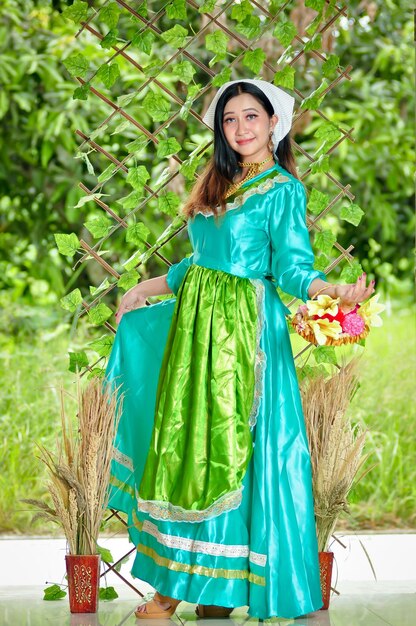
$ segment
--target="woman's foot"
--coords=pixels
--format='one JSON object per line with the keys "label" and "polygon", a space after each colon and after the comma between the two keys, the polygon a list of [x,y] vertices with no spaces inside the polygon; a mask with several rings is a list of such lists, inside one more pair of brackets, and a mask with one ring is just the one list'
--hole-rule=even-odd
{"label": "woman's foot", "polygon": [[214,618],[228,617],[233,610],[233,608],[214,605],[206,605],[198,604],[195,611],[198,617],[205,618],[213,617]]}
{"label": "woman's foot", "polygon": [[137,607],[134,615],[139,619],[158,619],[170,617],[173,615],[180,601],[180,600],[175,599],[168,596],[164,596],[156,592],[151,600]]}

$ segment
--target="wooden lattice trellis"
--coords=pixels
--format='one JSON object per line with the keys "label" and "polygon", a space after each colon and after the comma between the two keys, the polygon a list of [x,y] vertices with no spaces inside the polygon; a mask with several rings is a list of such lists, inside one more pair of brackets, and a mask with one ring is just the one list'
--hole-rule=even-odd
{"label": "wooden lattice trellis", "polygon": [[[82,182],[78,185],[111,220],[111,228],[93,245],[79,239],[82,252],[76,266],[93,258],[110,277],[109,283],[98,295],[82,299],[81,315],[93,309],[116,287],[123,273],[107,262],[102,255],[105,246],[120,229],[128,229],[130,221],[145,213],[146,208],[172,188],[184,190],[182,166],[185,159],[176,154],[169,155],[169,169],[161,175],[161,184],[143,183],[144,197],[123,217],[111,205],[111,201],[104,202],[99,194],[118,172],[129,175],[132,159],[140,160],[135,149],[124,156],[113,154],[99,143],[99,139],[112,123],[121,119],[145,138],[139,148],[156,149],[168,129],[190,116],[204,130],[202,119],[207,103],[203,96],[213,94],[213,86],[230,79],[260,77],[286,86],[283,73],[312,62],[315,69],[328,62],[332,34],[338,20],[347,18],[346,7],[331,0],[306,0],[305,4],[295,0],[284,2],[258,2],[254,0],[198,2],[194,0],[173,0],[169,2],[147,2],[138,2],[118,0],[91,3],[86,18],[80,20],[80,28],[75,37],[83,35],[101,42],[106,38],[109,43],[105,45],[111,52],[104,64],[109,70],[117,57],[137,75],[138,88],[115,102],[113,98],[80,76],[76,76],[81,87],[108,106],[109,114],[89,135],[80,130],[75,130],[81,141],[80,150],[87,149],[112,165],[110,174],[91,188]],[[131,39],[119,44],[115,35],[103,35],[101,18],[106,10],[104,23],[114,29],[114,23],[129,19],[137,22],[136,40],[144,41],[149,34],[164,41],[165,32],[179,26],[180,47],[170,47],[164,42],[163,50],[168,56],[157,65],[145,66],[147,55],[136,47]],[[168,267],[171,263],[162,252],[163,247],[186,227],[181,218],[173,217],[172,221],[154,243],[143,241],[144,252],[135,256],[129,270],[136,270],[153,255]],[[145,94],[153,90],[177,108],[158,123],[152,120],[150,129],[145,126],[137,114],[137,102],[143,102]],[[343,198],[354,199],[349,186],[342,183],[329,171],[324,171],[328,187],[335,189],[331,198],[317,216],[308,215],[308,228],[318,232],[322,230],[320,222]],[[178,79],[181,89],[172,89],[168,71],[180,59],[191,63],[200,82],[195,93],[182,95],[185,83]],[[219,53],[212,64],[208,59],[213,55],[204,47],[207,42],[206,36],[217,32],[219,47],[226,40],[233,57],[231,63]],[[335,63],[330,81],[320,86],[318,91],[321,98],[345,79],[350,80],[351,65],[344,68]],[[297,101],[293,125],[300,130],[306,123],[311,110],[298,105],[311,96],[294,87],[293,92]],[[307,165],[299,176],[304,181],[313,171],[317,158],[294,141],[294,149]],[[290,43],[284,47],[273,34],[275,27],[283,24],[297,24]],[[339,255],[324,270],[327,274],[345,259],[351,261],[352,244],[346,248],[335,242],[334,247]],[[346,139],[353,141],[351,132],[338,127],[339,135],[331,145],[325,145],[320,158],[328,156]],[[196,32],[180,39],[182,24],[200,24]],[[210,148],[210,138],[192,154],[193,163]],[[311,112],[324,123],[332,123],[318,105]],[[261,60],[256,73],[250,69],[250,52]],[[103,323],[110,332],[115,333],[115,329],[107,318]],[[117,564],[107,566],[132,587],[130,583],[114,569]],[[91,371],[99,362],[99,358],[96,364],[86,366]],[[295,358],[311,347],[307,345]],[[115,510],[112,515],[123,521]],[[136,108],[130,106],[135,100]],[[187,21],[183,16],[188,11]]]}

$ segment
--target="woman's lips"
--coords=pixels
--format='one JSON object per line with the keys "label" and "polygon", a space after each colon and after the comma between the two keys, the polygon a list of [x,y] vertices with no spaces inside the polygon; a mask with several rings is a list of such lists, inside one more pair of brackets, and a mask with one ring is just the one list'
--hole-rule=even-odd
{"label": "woman's lips", "polygon": [[252,139],[240,140],[236,140],[236,143],[240,144],[238,145],[243,145],[252,141],[255,138],[250,138]]}

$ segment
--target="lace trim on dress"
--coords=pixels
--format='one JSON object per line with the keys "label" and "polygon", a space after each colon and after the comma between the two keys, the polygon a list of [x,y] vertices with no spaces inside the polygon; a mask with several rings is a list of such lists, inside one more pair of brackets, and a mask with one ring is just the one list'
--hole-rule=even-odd
{"label": "lace trim on dress", "polygon": [[113,451],[113,459],[117,461],[120,464],[124,466],[128,469],[132,471],[133,471],[133,462],[131,458],[116,448],[114,446]]}
{"label": "lace trim on dress", "polygon": [[263,379],[266,366],[266,353],[260,348],[260,343],[264,325],[264,301],[265,287],[263,281],[259,279],[250,279],[251,283],[255,285],[256,293],[258,318],[257,322],[256,343],[255,370],[255,386],[253,403],[249,418],[249,425],[252,430],[256,424],[259,411],[260,403],[262,397]]}
{"label": "lace trim on dress", "polygon": [[227,511],[236,509],[241,505],[243,487],[225,494],[206,509],[202,510],[189,510],[173,504],[169,502],[159,501],[144,500],[138,496],[137,501],[137,507],[139,511],[146,512],[153,518],[159,520],[198,522],[215,517]]}

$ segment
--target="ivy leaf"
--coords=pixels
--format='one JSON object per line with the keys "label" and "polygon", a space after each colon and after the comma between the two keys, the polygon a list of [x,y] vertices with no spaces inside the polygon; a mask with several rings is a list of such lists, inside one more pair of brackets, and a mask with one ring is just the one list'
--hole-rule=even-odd
{"label": "ivy leaf", "polygon": [[131,92],[118,97],[117,100],[117,104],[121,107],[127,106],[136,96],[136,92]]}
{"label": "ivy leaf", "polygon": [[115,168],[115,166],[112,162],[97,178],[98,182],[104,182],[111,178],[112,175]]}
{"label": "ivy leaf", "polygon": [[97,326],[101,325],[110,318],[113,314],[112,310],[108,306],[101,302],[94,307],[89,309],[88,314],[89,319],[92,324]]}
{"label": "ivy leaf", "polygon": [[118,29],[112,29],[106,34],[100,42],[100,46],[104,49],[110,49],[111,47],[116,45],[118,36]]}
{"label": "ivy leaf", "polygon": [[314,269],[318,270],[319,271],[324,271],[326,268],[328,264],[328,257],[325,256],[327,255],[321,254],[316,256],[315,257],[314,263],[313,265]]}
{"label": "ivy leaf", "polygon": [[334,346],[316,346],[313,351],[313,355],[316,363],[330,363],[336,365],[337,363],[335,348]]}
{"label": "ivy leaf", "polygon": [[174,27],[162,33],[161,34],[162,39],[175,48],[182,48],[186,41],[188,34],[188,30],[180,25],[176,24]]}
{"label": "ivy leaf", "polygon": [[325,96],[324,92],[328,85],[327,81],[324,79],[316,90],[315,90],[307,97],[301,102],[300,108],[304,109],[313,110],[317,109],[320,105]]}
{"label": "ivy leaf", "polygon": [[157,147],[157,156],[161,158],[169,156],[178,153],[182,148],[178,141],[173,137],[161,140]]}
{"label": "ivy leaf", "polygon": [[150,55],[152,50],[152,46],[156,38],[152,32],[147,30],[146,32],[137,31],[134,35],[131,41],[132,45],[137,46],[137,48],[146,54]]}
{"label": "ivy leaf", "polygon": [[252,15],[253,11],[253,8],[249,0],[242,0],[241,4],[235,4],[231,12],[231,18],[238,22],[242,22],[248,16]]}
{"label": "ivy leaf", "polygon": [[333,245],[336,241],[336,237],[332,231],[328,230],[324,230],[316,233],[314,241],[316,247],[320,250],[325,254],[328,255],[332,249]]}
{"label": "ivy leaf", "polygon": [[78,53],[73,53],[64,60],[63,59],[63,63],[68,71],[71,75],[76,77],[85,78],[88,72],[89,66],[89,62],[82,54]]}
{"label": "ivy leaf", "polygon": [[74,90],[72,98],[75,99],[83,100],[87,100],[89,95],[90,89],[90,83],[85,83],[85,84],[78,87]]}
{"label": "ivy leaf", "polygon": [[148,139],[144,136],[140,136],[133,140],[133,141],[126,144],[126,146],[130,153],[136,153],[146,147]]}
{"label": "ivy leaf", "polygon": [[119,597],[118,594],[114,588],[115,587],[106,587],[104,588],[100,587],[99,592],[99,599],[105,601],[110,601],[115,599]]}
{"label": "ivy leaf", "polygon": [[135,208],[140,202],[143,198],[141,191],[133,191],[128,195],[117,200],[117,201],[123,208],[127,210]]}
{"label": "ivy leaf", "polygon": [[67,592],[62,589],[59,585],[55,584],[54,585],[47,587],[42,591],[44,591],[44,595],[43,600],[48,601],[53,601],[58,600],[64,598],[67,594]]}
{"label": "ivy leaf", "polygon": [[210,60],[208,64],[211,69],[216,63],[217,63],[225,59],[227,55],[223,53],[219,54],[217,54]]}
{"label": "ivy leaf", "polygon": [[321,11],[324,7],[325,3],[325,0],[305,0],[305,7],[307,7],[313,9],[317,11]]}
{"label": "ivy leaf", "polygon": [[319,172],[323,172],[324,173],[329,171],[330,167],[329,159],[329,155],[321,155],[311,166],[311,172],[314,174]]}
{"label": "ivy leaf", "polygon": [[340,136],[340,132],[336,125],[330,122],[325,122],[318,127],[314,134],[318,139],[321,139],[331,143],[337,140]]}
{"label": "ivy leaf", "polygon": [[103,357],[107,357],[111,352],[114,341],[114,336],[110,334],[104,335],[99,338],[91,341],[88,345],[91,349],[98,353],[99,356]]}
{"label": "ivy leaf", "polygon": [[60,303],[63,308],[68,311],[74,312],[82,302],[82,295],[80,289],[76,288],[65,296],[60,299]]}
{"label": "ivy leaf", "polygon": [[228,82],[231,78],[232,71],[230,67],[225,67],[220,73],[216,74],[212,81],[212,85],[215,87],[221,87],[224,83]]}
{"label": "ivy leaf", "polygon": [[191,157],[183,162],[180,167],[179,170],[184,177],[188,180],[193,180],[198,164],[198,160],[195,158]]}
{"label": "ivy leaf", "polygon": [[171,68],[174,75],[178,77],[180,80],[186,84],[188,84],[191,82],[196,71],[192,64],[188,61],[184,61],[176,64]]}
{"label": "ivy leaf", "polygon": [[158,203],[158,207],[160,211],[169,215],[175,216],[177,214],[177,210],[180,204],[180,200],[178,196],[173,192],[169,191],[164,194],[159,196]]}
{"label": "ivy leaf", "polygon": [[80,247],[80,242],[75,232],[70,234],[54,234],[55,241],[59,252],[63,255],[73,257],[76,252]]}
{"label": "ivy leaf", "polygon": [[322,20],[323,14],[320,10],[313,20],[308,26],[305,31],[305,33],[308,37],[312,37],[316,32]]}
{"label": "ivy leaf", "polygon": [[322,73],[326,78],[330,78],[336,71],[339,66],[339,58],[336,54],[331,54],[322,65]]}
{"label": "ivy leaf", "polygon": [[355,203],[350,204],[342,207],[340,213],[340,218],[356,226],[360,223],[362,216],[364,215],[364,211]]}
{"label": "ivy leaf", "polygon": [[138,246],[142,246],[143,242],[147,241],[150,231],[146,225],[142,222],[138,222],[127,227],[126,233],[126,242],[132,243]]}
{"label": "ivy leaf", "polygon": [[88,358],[84,350],[77,352],[69,352],[69,363],[68,370],[73,373],[75,373],[83,368],[87,367],[89,363]]}
{"label": "ivy leaf", "polygon": [[201,13],[209,13],[213,11],[217,0],[205,0],[202,5],[198,10]]}
{"label": "ivy leaf", "polygon": [[143,0],[139,5],[139,6],[135,8],[136,12],[137,13],[143,17],[147,18],[148,16],[147,0]]}
{"label": "ivy leaf", "polygon": [[98,70],[96,75],[107,88],[111,88],[116,81],[120,74],[119,65],[115,61],[114,63],[102,65]]}
{"label": "ivy leaf", "polygon": [[139,273],[135,270],[130,270],[130,271],[123,273],[120,278],[117,282],[118,287],[126,291],[136,285],[139,279]]}
{"label": "ivy leaf", "polygon": [[98,553],[101,557],[101,559],[107,563],[114,563],[114,559],[110,550],[101,546],[97,544],[96,548]]}
{"label": "ivy leaf", "polygon": [[229,39],[227,35],[223,31],[217,30],[212,33],[207,34],[205,38],[205,46],[207,50],[214,52],[217,54],[226,54],[227,50],[227,46]]}
{"label": "ivy leaf", "polygon": [[185,0],[173,0],[170,4],[166,6],[166,14],[169,19],[187,20],[187,15],[186,4]]}
{"label": "ivy leaf", "polygon": [[357,279],[362,273],[363,269],[361,265],[358,260],[354,259],[351,263],[347,262],[348,263],[344,266],[340,275],[340,279],[348,283],[354,283]]}
{"label": "ivy leaf", "polygon": [[292,21],[288,20],[288,21],[277,24],[273,32],[273,34],[281,44],[285,48],[290,45],[297,33],[296,27]]}
{"label": "ivy leaf", "polygon": [[111,29],[115,29],[118,23],[120,14],[121,12],[119,6],[114,2],[112,2],[107,5],[103,7],[100,11],[99,15],[100,21],[104,22]]}
{"label": "ivy leaf", "polygon": [[276,86],[281,86],[290,89],[294,89],[295,75],[295,68],[287,64],[283,69],[275,73],[274,77],[273,82]]}
{"label": "ivy leaf", "polygon": [[320,33],[316,34],[305,44],[304,49],[305,52],[310,51],[316,50],[320,50],[322,47],[322,36]]}
{"label": "ivy leaf", "polygon": [[248,16],[241,22],[236,25],[236,30],[245,37],[249,39],[257,37],[261,32],[261,22],[259,17],[255,15]]}
{"label": "ivy leaf", "polygon": [[244,54],[242,62],[244,66],[248,67],[254,74],[259,74],[264,62],[266,58],[265,52],[261,48],[257,48],[253,50],[249,50]]}
{"label": "ivy leaf", "polygon": [[76,204],[74,208],[80,208],[86,204],[87,203],[108,195],[108,194],[99,193],[96,193],[92,194],[88,194],[80,198],[77,204]]}
{"label": "ivy leaf", "polygon": [[105,236],[110,228],[112,224],[111,220],[105,215],[101,215],[99,216],[93,217],[85,222],[84,225],[94,238],[98,239]]}
{"label": "ivy leaf", "polygon": [[72,5],[65,8],[62,13],[63,17],[67,18],[71,20],[76,23],[79,23],[86,20],[88,15],[88,7],[89,9],[88,3],[80,0],[76,0]]}
{"label": "ivy leaf", "polygon": [[93,296],[109,287],[109,283],[108,278],[105,278],[98,287],[90,286],[89,289],[91,295]]}
{"label": "ivy leaf", "polygon": [[310,213],[315,214],[319,214],[324,210],[327,205],[327,194],[323,193],[319,191],[315,188],[313,188],[309,197],[307,205],[307,209]]}
{"label": "ivy leaf", "polygon": [[164,121],[169,118],[170,113],[171,109],[171,102],[161,95],[152,92],[148,92],[145,97],[143,101],[143,107],[146,112],[148,112],[154,121]]}
{"label": "ivy leaf", "polygon": [[134,189],[138,191],[142,191],[145,184],[150,177],[150,175],[145,166],[141,165],[137,167],[130,167],[127,175],[126,180]]}

